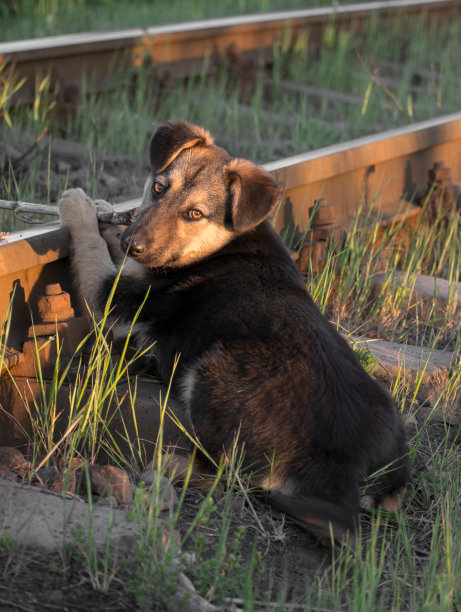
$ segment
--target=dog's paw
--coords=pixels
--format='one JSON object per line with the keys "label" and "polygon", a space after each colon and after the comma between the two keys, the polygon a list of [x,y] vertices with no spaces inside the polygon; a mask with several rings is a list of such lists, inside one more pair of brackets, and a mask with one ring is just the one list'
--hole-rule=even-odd
{"label": "dog's paw", "polygon": [[94,203],[98,212],[108,212],[112,213],[116,211],[113,205],[106,201],[101,199],[97,199]]}
{"label": "dog's paw", "polygon": [[70,189],[64,192],[59,203],[60,216],[62,224],[68,228],[71,233],[76,233],[91,232],[98,233],[98,224],[96,214],[96,208],[94,203],[85,193],[80,187],[74,189]]}
{"label": "dog's paw", "polygon": [[[107,222],[107,223],[98,220],[99,229],[99,233],[107,243],[112,260],[117,264],[124,260],[124,253],[121,249],[120,242],[120,237],[124,229],[122,226]],[[96,200],[95,205],[98,213],[114,213],[116,208],[105,200]]]}

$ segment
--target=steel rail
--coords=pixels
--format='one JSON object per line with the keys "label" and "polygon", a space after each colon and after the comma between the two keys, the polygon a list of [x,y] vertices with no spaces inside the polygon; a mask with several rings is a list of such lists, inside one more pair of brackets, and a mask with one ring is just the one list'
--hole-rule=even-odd
{"label": "steel rail", "polygon": [[237,45],[239,53],[259,56],[270,53],[277,38],[286,33],[288,28],[294,37],[301,29],[310,28],[309,44],[316,44],[320,39],[323,28],[333,22],[339,26],[358,27],[373,13],[384,19],[405,15],[412,17],[422,13],[448,19],[453,17],[453,10],[461,10],[461,0],[387,0],[373,2],[307,9],[256,14],[112,31],[83,33],[0,43],[0,61],[14,64],[17,78],[26,78],[26,85],[21,90],[19,99],[24,99],[33,95],[35,76],[53,70],[65,84],[80,83],[83,73],[87,76],[92,88],[104,88],[110,83],[111,77],[108,67],[142,63],[145,56],[149,57],[159,73],[172,72],[179,76],[189,75],[203,66],[204,58],[222,53],[232,45]]}
{"label": "steel rail", "polygon": [[[322,198],[333,207],[335,226],[347,228],[361,203],[366,207],[371,207],[389,223],[399,213],[405,215],[412,214],[417,207],[405,201],[428,187],[428,173],[435,163],[442,162],[451,168],[453,183],[461,185],[461,113],[456,113],[354,140],[267,164],[263,167],[273,174],[284,190],[283,202],[276,214],[276,227],[282,232],[298,230],[302,232],[309,222],[309,209],[317,199]],[[46,225],[10,234],[7,243],[0,245],[0,317],[4,319],[14,287],[14,317],[9,342],[9,346],[19,346],[31,322],[37,300],[47,284],[60,282],[63,289],[72,293],[71,275],[68,267],[69,239],[67,231],[56,223]],[[115,206],[121,212],[139,206],[139,198]]]}
{"label": "steel rail", "polygon": [[[374,208],[388,224],[397,219],[408,219],[420,209],[406,200],[416,193],[428,188],[428,173],[434,165],[442,161],[451,168],[453,183],[461,184],[461,112],[425,122],[340,144],[267,164],[264,168],[274,174],[284,190],[284,196],[276,217],[276,227],[290,237],[302,234],[309,219],[309,207],[320,197],[325,198],[336,225],[346,227],[361,203]],[[0,379],[0,403],[4,409],[0,414],[0,444],[24,444],[24,432],[30,430],[30,415],[24,404],[20,392],[32,406],[43,390],[35,378],[39,363],[43,380],[51,380],[57,365],[71,356],[88,331],[88,324],[79,312],[72,286],[72,275],[69,265],[69,236],[66,229],[55,223],[39,228],[10,234],[7,244],[0,244],[0,317],[5,320],[10,302],[12,306],[9,335],[3,339]],[[143,419],[152,414],[152,397],[159,391],[149,386],[140,401]],[[59,402],[64,411],[68,405],[69,391],[65,384],[60,391]],[[141,200],[136,199],[115,206],[118,212],[133,209]],[[56,335],[63,348],[59,356]],[[444,168],[444,177],[451,173]]]}

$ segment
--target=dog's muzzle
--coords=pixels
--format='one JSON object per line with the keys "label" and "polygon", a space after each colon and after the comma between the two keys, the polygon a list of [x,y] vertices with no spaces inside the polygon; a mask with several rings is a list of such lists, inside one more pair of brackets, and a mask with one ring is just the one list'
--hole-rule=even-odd
{"label": "dog's muzzle", "polygon": [[140,256],[145,250],[145,245],[138,239],[134,236],[132,230],[131,232],[129,227],[123,233],[121,237],[121,247],[124,252],[128,253],[129,256],[134,257]]}

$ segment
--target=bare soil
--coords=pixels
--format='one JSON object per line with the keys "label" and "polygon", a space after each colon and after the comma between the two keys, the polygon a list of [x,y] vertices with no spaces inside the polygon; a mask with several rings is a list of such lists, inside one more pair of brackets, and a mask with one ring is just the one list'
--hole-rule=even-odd
{"label": "bare soil", "polygon": [[[268,506],[261,499],[250,496],[259,521],[256,521],[251,509],[242,496],[236,495],[233,499],[228,547],[242,526],[246,529],[235,554],[241,570],[235,574],[228,574],[233,583],[226,585],[228,598],[219,602],[219,609],[242,609],[241,601],[250,559],[255,557],[255,549],[259,554],[258,561],[253,571],[253,588],[261,610],[268,609],[268,602],[276,602],[281,595],[291,604],[302,606],[306,604],[306,590],[316,592],[320,584],[316,584],[320,576],[322,590],[328,589],[330,580],[331,550],[320,543],[301,527]],[[88,563],[72,550],[58,554],[46,554],[40,551],[19,549],[12,544],[3,542],[0,546],[0,610],[42,611],[57,610],[130,610],[143,608],[133,580],[134,569],[128,560],[120,565],[106,592],[93,583],[88,570]],[[435,467],[430,463],[433,450],[446,436],[445,424],[435,420],[425,424],[425,442],[421,443],[413,468],[413,483],[404,502],[402,512],[405,520],[415,528],[412,539],[414,556],[422,569],[430,545],[432,534],[432,519],[435,515],[438,502],[428,492],[421,475],[430,474]],[[217,499],[215,510],[208,521],[195,530],[182,552],[195,551],[195,562],[185,567],[184,571],[199,590],[206,591],[197,568],[213,557],[222,525],[224,502]],[[203,499],[203,493],[189,491],[186,496],[178,525],[179,530],[183,536],[194,518]],[[429,406],[423,406],[407,427],[410,440],[415,436],[427,418]],[[147,609],[170,609],[163,597],[158,602],[154,584],[153,589],[145,602]],[[370,513],[364,509],[361,518],[361,528],[365,541],[370,534]],[[460,426],[450,427],[449,440],[458,447],[461,440]],[[396,527],[390,523],[383,535],[383,540],[391,540]],[[199,545],[200,539],[204,539],[204,547]]]}

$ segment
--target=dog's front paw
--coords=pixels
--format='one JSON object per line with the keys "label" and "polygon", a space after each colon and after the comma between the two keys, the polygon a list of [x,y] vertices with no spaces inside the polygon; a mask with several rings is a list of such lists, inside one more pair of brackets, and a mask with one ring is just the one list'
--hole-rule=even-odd
{"label": "dog's front paw", "polygon": [[[118,264],[122,262],[124,258],[124,253],[121,249],[120,242],[120,237],[124,227],[108,222],[102,222],[98,219],[99,233],[107,243],[111,257],[114,263]],[[115,209],[113,205],[104,200],[96,200],[95,205],[98,213],[115,213]]]}
{"label": "dog's front paw", "polygon": [[70,189],[64,192],[59,203],[60,216],[62,224],[68,228],[72,235],[74,233],[91,232],[98,233],[98,225],[96,213],[96,208],[93,202],[80,187],[74,189]]}
{"label": "dog's front paw", "polygon": [[115,212],[115,209],[113,205],[106,201],[101,199],[99,199],[94,202],[98,213],[99,212],[111,212],[111,213]]}

